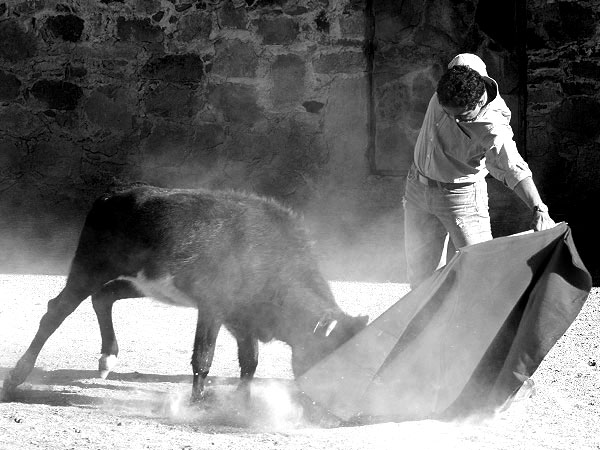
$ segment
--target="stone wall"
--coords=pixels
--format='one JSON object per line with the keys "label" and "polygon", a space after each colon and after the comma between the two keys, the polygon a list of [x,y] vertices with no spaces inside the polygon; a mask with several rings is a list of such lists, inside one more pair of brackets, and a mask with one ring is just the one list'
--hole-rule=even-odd
{"label": "stone wall", "polygon": [[[401,200],[404,178],[425,107],[448,60],[461,50],[481,53],[514,113],[514,125],[520,145],[524,140],[524,113],[517,30],[513,25],[519,2],[425,0],[83,0],[64,2],[53,0],[0,0],[0,242],[3,248],[0,265],[5,270],[65,273],[85,214],[93,199],[113,182],[141,181],[165,186],[243,189],[275,197],[304,214],[327,276],[332,279],[348,279],[405,281]],[[494,232],[497,236],[523,230],[528,214],[513,194],[490,180]],[[565,95],[544,87],[558,82],[549,75],[538,83],[550,100],[538,103],[556,102],[556,122],[562,131],[569,111],[585,104],[593,109],[592,94],[579,94],[564,103]],[[539,146],[534,143],[530,155],[546,192],[556,195],[544,182],[553,176],[551,170],[564,156],[541,160]],[[592,59],[572,68],[581,72],[582,84],[571,84],[570,89],[594,88]],[[555,20],[555,15],[536,15],[543,5],[531,5],[532,24]],[[543,65],[557,64],[534,53],[530,68],[544,74]],[[544,111],[529,108],[534,128]]]}
{"label": "stone wall", "polygon": [[597,256],[600,250],[600,237],[593,215],[600,198],[600,72],[600,0],[576,1],[535,0],[528,2],[528,65],[527,154],[529,162],[535,171],[554,216],[558,219],[567,221],[573,230],[576,245],[587,267],[593,273],[596,283],[600,278],[600,267]]}
{"label": "stone wall", "polygon": [[[1,259],[4,270],[66,271],[83,218],[93,199],[113,182],[141,181],[166,186],[242,189],[276,197],[304,214],[330,277],[393,277],[404,276],[398,216],[402,180],[372,176],[367,165],[369,80],[365,52],[365,2],[349,0],[217,0],[85,0],[70,2],[51,0],[0,1],[0,228],[4,250]],[[392,263],[366,259],[384,248]]]}

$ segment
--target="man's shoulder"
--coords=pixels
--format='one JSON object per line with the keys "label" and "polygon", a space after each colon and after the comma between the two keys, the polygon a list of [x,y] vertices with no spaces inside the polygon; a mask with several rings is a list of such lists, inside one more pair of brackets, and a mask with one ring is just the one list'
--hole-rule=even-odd
{"label": "man's shoulder", "polygon": [[481,120],[485,122],[489,122],[493,126],[501,126],[510,124],[511,116],[511,112],[504,100],[500,95],[497,95],[495,99],[486,106],[481,116]]}

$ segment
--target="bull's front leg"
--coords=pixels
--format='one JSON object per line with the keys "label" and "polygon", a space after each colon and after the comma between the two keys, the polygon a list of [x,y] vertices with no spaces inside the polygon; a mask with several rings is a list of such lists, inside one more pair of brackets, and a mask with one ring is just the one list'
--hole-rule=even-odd
{"label": "bull's front leg", "polygon": [[258,339],[249,331],[237,332],[236,337],[238,348],[238,359],[240,367],[240,383],[238,386],[238,390],[248,401],[250,398],[250,384],[255,374],[258,363]]}
{"label": "bull's front leg", "polygon": [[191,400],[193,402],[197,402],[203,399],[204,395],[204,384],[213,360],[216,342],[221,323],[207,311],[202,311],[199,307],[192,359],[191,363],[193,371],[193,382]]}
{"label": "bull's front leg", "polygon": [[10,400],[14,393],[15,388],[24,382],[33,369],[38,356],[47,339],[52,335],[68,315],[70,315],[85,298],[85,294],[75,292],[68,285],[57,297],[49,301],[47,311],[42,318],[37,332],[28,348],[19,360],[14,368],[10,371],[3,384],[2,396],[2,400]]}

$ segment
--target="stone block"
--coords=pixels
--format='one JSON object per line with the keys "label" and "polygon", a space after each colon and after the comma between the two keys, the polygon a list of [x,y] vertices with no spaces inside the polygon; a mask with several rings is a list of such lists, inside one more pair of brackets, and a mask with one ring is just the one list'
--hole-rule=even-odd
{"label": "stone block", "polygon": [[199,153],[206,154],[206,150],[214,149],[216,147],[224,143],[226,136],[224,127],[219,123],[193,123],[193,135],[191,149],[191,158],[195,158]]}
{"label": "stone block", "polygon": [[361,12],[357,12],[350,15],[344,15],[340,17],[339,21],[340,29],[342,37],[353,38],[364,38],[366,31],[366,19],[365,14]]}
{"label": "stone block", "polygon": [[180,165],[184,162],[187,155],[191,151],[190,140],[194,132],[190,127],[174,123],[163,121],[155,122],[151,132],[147,139],[142,143],[142,152],[144,164],[154,167],[167,166],[171,167]]}
{"label": "stone block", "polygon": [[217,75],[228,77],[238,77],[255,78],[259,60],[255,47],[250,43],[236,40],[226,41],[220,41],[215,44],[215,55],[211,72]]}
{"label": "stone block", "polygon": [[[430,35],[433,40],[424,45],[431,48],[432,44],[436,45],[439,38],[439,46],[438,48],[451,54],[456,52],[456,46],[464,42],[466,37],[473,28],[475,24],[476,14],[479,0],[465,0],[458,2],[451,0],[438,0],[426,2],[423,10],[422,23],[426,26],[418,28],[425,31],[424,36]],[[415,35],[415,44],[419,40]],[[431,30],[432,34],[428,34]]]}
{"label": "stone block", "polygon": [[420,128],[423,119],[427,109],[430,100],[436,89],[436,84],[435,77],[432,73],[435,69],[415,73],[412,82],[412,87],[411,91],[412,97],[412,108],[416,113],[421,115],[420,119],[416,122],[418,122],[417,128]]}
{"label": "stone block", "polygon": [[148,15],[153,15],[157,13],[161,10],[161,4],[160,0],[134,0],[133,2],[134,8],[137,12]]}
{"label": "stone block", "polygon": [[351,185],[364,176],[366,169],[365,153],[369,144],[369,122],[368,118],[369,104],[368,96],[369,92],[368,77],[337,77],[331,83],[326,105],[322,114],[323,139],[328,143],[329,151],[329,160],[328,165],[332,171],[328,174],[328,184],[343,186]]}
{"label": "stone block", "polygon": [[570,64],[571,74],[576,77],[580,77],[590,79],[597,81],[600,81],[600,65],[597,61],[583,60],[581,61],[575,61]]}
{"label": "stone block", "polygon": [[380,82],[375,92],[376,117],[378,121],[388,122],[393,121],[401,121],[404,126],[417,130],[420,128],[430,99],[435,90],[433,82],[426,72],[422,71],[416,71],[414,73],[388,81]]}
{"label": "stone block", "polygon": [[138,152],[140,147],[140,140],[137,134],[111,134],[104,137],[101,142],[95,142],[93,147],[83,153],[81,164],[81,177],[88,186],[105,186],[113,183],[115,179],[127,181],[132,180],[141,180],[142,177],[140,173]]}
{"label": "stone block", "polygon": [[46,125],[38,115],[31,111],[17,104],[9,104],[6,106],[0,106],[0,135],[20,136],[27,139],[41,133],[46,129]]}
{"label": "stone block", "polygon": [[560,68],[561,64],[561,58],[559,54],[553,53],[549,55],[545,54],[538,54],[538,52],[530,51],[528,55],[527,66],[527,70],[534,70],[546,68]]}
{"label": "stone block", "polygon": [[548,153],[548,151],[554,144],[553,139],[556,137],[551,135],[544,123],[534,126],[529,126],[527,130],[527,155],[530,157],[538,157]]}
{"label": "stone block", "polygon": [[276,106],[280,105],[297,103],[303,98],[306,73],[306,69],[304,59],[294,54],[286,54],[284,55],[279,55],[274,62],[271,68],[271,72],[273,81],[273,91],[272,89],[273,102]]}
{"label": "stone block", "polygon": [[576,133],[591,138],[598,136],[600,133],[600,100],[586,96],[573,96],[566,99],[556,108],[551,112],[550,117],[552,125],[559,129]]}
{"label": "stone block", "polygon": [[386,83],[377,87],[375,91],[376,98],[375,105],[375,112],[378,119],[385,121],[390,121],[399,120],[405,113],[410,102],[410,86],[401,78],[394,81]]}
{"label": "stone block", "polygon": [[192,12],[194,13],[187,14],[180,19],[177,24],[177,29],[176,38],[184,42],[190,42],[198,39],[207,40],[209,37],[212,30],[212,22],[211,17],[209,14],[202,12]]}
{"label": "stone block", "polygon": [[[563,46],[565,41],[583,41],[591,38],[595,35],[596,31],[598,16],[597,10],[598,6],[581,2],[560,1],[552,5],[558,10],[553,18],[545,24],[545,28],[550,38]],[[554,9],[550,6],[549,10]]]}
{"label": "stone block", "polygon": [[258,33],[262,38],[262,43],[268,45],[284,45],[293,43],[296,39],[299,33],[299,25],[295,20],[285,17],[262,17],[257,20]]}
{"label": "stone block", "polygon": [[225,0],[222,5],[217,14],[219,23],[221,27],[239,29],[247,29],[248,23],[248,15],[244,6],[237,6],[230,0]]}
{"label": "stone block", "polygon": [[163,117],[192,117],[198,108],[198,101],[195,94],[195,90],[184,85],[179,85],[162,83],[148,91],[143,98],[147,113]]}
{"label": "stone block", "polygon": [[17,98],[20,94],[21,82],[18,77],[12,74],[0,70],[0,101],[11,101]]}
{"label": "stone block", "polygon": [[283,128],[274,129],[267,124],[266,129],[262,129],[249,132],[245,129],[231,128],[231,141],[227,143],[224,150],[228,161],[240,162],[248,166],[250,170],[259,169],[263,166],[267,166],[273,159],[277,150],[283,145],[283,140],[281,137]]}
{"label": "stone block", "polygon": [[128,109],[128,101],[122,89],[98,88],[87,97],[83,103],[83,108],[90,122],[101,128],[125,132],[131,131],[133,126],[133,120],[132,115]]}
{"label": "stone block", "polygon": [[37,43],[36,38],[33,33],[26,32],[16,20],[5,20],[0,22],[0,54],[0,59],[5,59],[11,62],[16,62],[26,59],[35,55],[37,51]]}
{"label": "stone block", "polygon": [[562,91],[561,85],[558,83],[545,83],[540,85],[530,85],[528,89],[528,98],[527,100],[529,104],[544,103],[552,103],[559,102],[564,98]]}
{"label": "stone block", "polygon": [[81,78],[85,77],[88,73],[88,72],[85,66],[67,64],[65,67],[65,78]]}
{"label": "stone block", "polygon": [[175,4],[175,11],[178,12],[183,12],[189,10],[193,5],[192,3],[188,2],[184,2],[180,3],[178,2],[174,2]]}
{"label": "stone block", "polygon": [[66,110],[72,110],[76,108],[83,94],[82,90],[79,86],[69,82],[64,81],[43,79],[34,83],[31,89],[31,93],[36,99],[45,103],[49,109]]}
{"label": "stone block", "polygon": [[251,125],[258,121],[262,115],[262,109],[259,107],[257,94],[254,87],[240,84],[228,83],[213,86],[209,94],[209,101],[214,108],[221,111],[226,121],[236,123],[247,125]]}
{"label": "stone block", "polygon": [[204,64],[199,55],[188,53],[189,54],[158,56],[155,56],[149,59],[142,69],[141,75],[146,78],[182,83],[191,82],[198,82],[202,80],[204,76]]}
{"label": "stone block", "polygon": [[132,41],[154,43],[161,43],[164,39],[164,35],[162,29],[158,26],[151,23],[150,19],[146,18],[142,19],[130,19],[123,17],[119,17],[117,20],[117,37],[123,41]]}
{"label": "stone block", "polygon": [[342,52],[328,53],[324,53],[318,56],[313,62],[315,72],[327,74],[344,73],[351,73],[355,72],[366,71],[366,58],[362,52],[363,51],[340,51]]}
{"label": "stone block", "polygon": [[345,12],[356,11],[364,11],[368,4],[367,0],[347,0],[344,10]]}
{"label": "stone block", "polygon": [[571,80],[562,83],[562,89],[566,95],[572,96],[584,95],[591,96],[595,96],[599,91],[599,87],[598,82],[589,80]]}
{"label": "stone block", "polygon": [[303,15],[309,12],[311,10],[305,6],[300,5],[296,4],[286,4],[288,5],[283,5],[283,12],[288,15],[291,16],[298,16]]}
{"label": "stone block", "polygon": [[65,41],[74,42],[80,41],[84,27],[84,20],[79,17],[72,14],[65,15],[51,16],[47,18],[46,23],[47,28],[56,36],[61,38]]}
{"label": "stone block", "polygon": [[375,166],[376,170],[384,173],[394,173],[399,174],[407,171],[412,163],[414,146],[414,138],[408,134],[406,130],[397,125],[383,126],[378,127],[375,138],[375,145],[376,149],[375,156]]}
{"label": "stone block", "polygon": [[12,180],[17,175],[21,175],[23,168],[23,159],[25,154],[21,149],[17,140],[8,136],[0,135],[0,186],[2,186],[2,181],[8,178]]}
{"label": "stone block", "polygon": [[553,68],[545,67],[528,72],[528,82],[536,84],[538,83],[542,83],[546,81],[558,82],[562,81],[565,77],[564,71],[560,68]]}
{"label": "stone block", "polygon": [[47,135],[30,142],[30,153],[27,158],[28,170],[36,172],[44,177],[43,183],[65,182],[68,179],[74,177],[78,172],[82,153],[82,149],[79,143],[76,143],[64,138],[64,136],[55,135],[49,136]]}
{"label": "stone block", "polygon": [[286,203],[294,207],[300,208],[310,200],[311,192],[310,188],[319,178],[325,169],[328,158],[327,148],[317,137],[319,132],[317,128],[292,119],[280,122],[268,132],[268,145],[263,149],[259,135],[255,137],[256,153],[261,152],[265,157],[271,153],[272,157],[266,160],[267,164],[256,165],[253,175],[252,184],[259,193],[281,199],[285,199]]}
{"label": "stone block", "polygon": [[41,11],[46,8],[47,5],[45,0],[26,0],[24,1],[15,3],[11,8],[13,13],[18,16],[26,15],[35,13]]}
{"label": "stone block", "polygon": [[258,7],[266,9],[264,10],[271,9],[282,8],[287,2],[287,0],[246,0],[247,4],[252,7]]}

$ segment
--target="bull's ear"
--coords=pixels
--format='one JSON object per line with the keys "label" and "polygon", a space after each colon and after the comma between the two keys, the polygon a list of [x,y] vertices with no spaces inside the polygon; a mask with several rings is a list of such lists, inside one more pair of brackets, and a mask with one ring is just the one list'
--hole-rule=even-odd
{"label": "bull's ear", "polygon": [[357,331],[361,331],[363,329],[367,326],[369,320],[369,316],[367,315],[363,315],[355,317],[354,318],[354,327]]}
{"label": "bull's ear", "polygon": [[358,322],[360,324],[365,327],[367,326],[369,320],[369,316],[367,315],[360,315],[362,316],[357,316]]}

